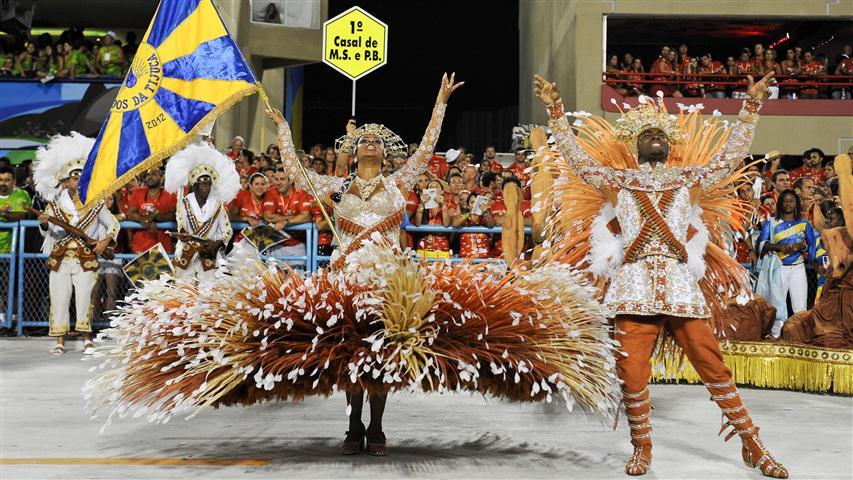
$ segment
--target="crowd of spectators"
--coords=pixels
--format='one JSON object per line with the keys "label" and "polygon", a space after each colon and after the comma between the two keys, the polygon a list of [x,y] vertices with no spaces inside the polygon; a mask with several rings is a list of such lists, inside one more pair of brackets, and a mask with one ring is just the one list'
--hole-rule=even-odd
{"label": "crowd of spectators", "polygon": [[[659,91],[666,96],[681,97],[730,98],[746,98],[747,74],[758,78],[773,71],[778,78],[771,87],[771,98],[806,99],[830,98],[835,99],[850,99],[853,78],[826,78],[827,75],[853,76],[852,46],[845,44],[840,55],[831,60],[824,55],[797,46],[781,49],[767,48],[761,43],[754,44],[753,48],[744,48],[735,55],[718,59],[706,52],[698,56],[691,56],[687,45],[682,43],[676,48],[663,45],[659,56],[649,64],[629,52],[622,55],[611,53],[608,57],[605,76],[609,84],[623,96],[654,95]],[[834,83],[830,87],[813,83]],[[722,82],[736,82],[729,85]]]}
{"label": "crowd of spectators", "polygon": [[[822,283],[821,247],[819,239],[805,235],[819,210],[829,228],[843,225],[833,162],[820,149],[812,148],[803,153],[802,163],[789,171],[782,167],[779,152],[770,152],[764,162],[750,163],[752,182],[744,184],[736,193],[752,212],[745,225],[746,235],[739,235],[731,251],[741,263],[753,270],[761,256],[775,249],[792,264],[810,264],[810,305],[814,300],[815,287]],[[505,168],[497,159],[495,148],[490,146],[478,157],[463,148],[452,148],[442,155],[434,155],[412,191],[406,193],[406,225],[427,225],[448,227],[499,226],[507,211],[502,192],[503,184],[517,184],[523,193],[520,209],[526,225],[531,223],[529,161],[530,151],[520,148],[515,151],[515,161]],[[284,231],[291,225],[314,222],[320,232],[316,254],[328,257],[336,247],[328,225],[313,197],[295,187],[284,171],[278,146],[271,143],[263,153],[256,153],[245,147],[245,140],[237,135],[223,152],[235,162],[243,188],[227,208],[231,220],[252,225],[267,224]],[[116,252],[141,253],[160,242],[170,254],[174,248],[172,240],[156,223],[174,221],[177,198],[164,190],[164,171],[156,167],[135,178],[105,201],[120,221],[137,221],[143,228],[123,230]],[[502,255],[500,234],[458,231],[427,233],[402,231],[401,244],[428,258],[496,258]],[[26,214],[14,214],[23,205],[42,210],[45,204],[34,192],[30,161],[12,166],[7,158],[0,158],[0,213],[7,222],[26,218]],[[324,175],[335,175],[337,156],[333,148],[318,144],[296,153],[304,166]],[[105,292],[96,311],[108,311],[116,300],[121,278],[120,264],[105,265],[99,280],[105,286],[97,291]],[[772,231],[780,222],[801,220],[807,223],[790,247],[772,246],[783,243]],[[792,314],[804,308],[808,285],[796,278],[782,286],[791,294]],[[291,236],[275,255],[305,255],[304,235],[291,231]],[[388,158],[383,167],[383,175],[389,175],[405,164],[407,158]],[[40,246],[40,238],[28,238],[26,249],[36,252]],[[0,253],[9,253],[10,241],[0,233]],[[786,199],[797,207],[794,212],[785,209]],[[410,154],[418,147],[410,144]]]}
{"label": "crowd of spectators", "polygon": [[[820,148],[810,148],[803,153],[801,163],[790,170],[783,169],[779,152],[770,152],[762,162],[746,162],[751,180],[738,188],[737,195],[751,213],[744,225],[745,235],[737,234],[733,252],[739,262],[754,271],[759,266],[759,258],[773,252],[779,256],[783,270],[781,287],[789,298],[791,314],[804,310],[819,298],[827,266],[823,262],[826,253],[814,223],[818,215],[827,229],[846,225],[838,194],[838,180],[832,158],[828,158]],[[847,152],[853,156],[853,146]]]}
{"label": "crowd of spectators", "polygon": [[48,32],[32,39],[0,38],[0,77],[12,77],[36,79],[46,83],[56,78],[111,78],[122,79],[130,67],[138,47],[136,32],[128,32],[123,43],[112,30],[101,37],[94,38],[85,36],[82,30],[72,29],[61,33],[56,40]]}

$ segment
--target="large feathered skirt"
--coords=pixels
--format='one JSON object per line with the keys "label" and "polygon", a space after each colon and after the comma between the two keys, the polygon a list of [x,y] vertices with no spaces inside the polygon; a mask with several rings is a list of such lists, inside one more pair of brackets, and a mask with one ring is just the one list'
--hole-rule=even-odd
{"label": "large feathered skirt", "polygon": [[473,391],[515,401],[565,400],[570,409],[576,403],[605,418],[611,418],[618,406],[619,390],[614,368],[616,348],[602,308],[568,265],[551,265],[522,273],[484,264],[424,263],[386,245],[368,244],[349,256],[342,271],[322,271],[305,279],[284,266],[264,262],[249,251],[235,250],[218,279],[201,287],[165,278],[148,283],[131,294],[112,318],[112,328],[104,332],[110,340],[96,350],[102,371],[83,387],[90,411],[108,416],[145,416],[153,422],[163,422],[184,409],[193,415],[206,406],[249,405],[267,400],[299,399],[309,395],[329,395],[337,391],[365,390],[378,393],[404,389],[428,391]]}

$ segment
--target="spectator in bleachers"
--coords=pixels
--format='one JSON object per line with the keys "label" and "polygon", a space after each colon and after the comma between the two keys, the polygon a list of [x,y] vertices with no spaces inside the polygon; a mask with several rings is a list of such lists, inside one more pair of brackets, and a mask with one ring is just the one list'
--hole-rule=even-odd
{"label": "spectator in bleachers", "polygon": [[[850,45],[844,45],[842,53],[834,70],[834,75],[853,75],[853,58],[850,57],[853,55],[853,47]],[[851,99],[851,91],[850,84],[846,86],[838,86],[830,88],[830,95],[832,99]]]}
{"label": "spectator in bleachers", "polygon": [[481,193],[482,191],[480,188],[478,180],[479,180],[479,171],[475,165],[466,165],[462,170],[461,176],[463,183],[463,188],[468,191],[474,193]]}
{"label": "spectator in bleachers", "polygon": [[508,171],[521,181],[523,188],[528,188],[530,178],[529,173],[526,172],[530,167],[528,155],[531,151],[523,147],[517,147],[514,153],[515,161],[504,171]]}
{"label": "spectator in bleachers", "polygon": [[[774,218],[765,222],[759,237],[759,251],[764,255],[774,252],[779,258],[782,264],[781,273],[782,299],[789,295],[793,313],[804,311],[807,307],[808,286],[805,268],[805,261],[816,262],[825,253],[820,242],[820,236],[809,221],[801,216],[802,206],[799,198],[793,190],[788,189],[780,193],[776,207],[777,212]],[[777,338],[781,335],[782,322],[776,321],[772,329],[772,336]]]}
{"label": "spectator in bleachers", "polygon": [[[419,203],[414,216],[413,222],[415,226],[430,225],[449,226],[451,220],[449,207],[446,205],[444,191],[441,182],[432,179],[419,198]],[[431,233],[426,235],[418,242],[417,253],[425,258],[450,258],[449,235],[441,233]]]}
{"label": "spectator in bleachers", "polygon": [[157,229],[156,222],[174,222],[177,203],[177,196],[166,191],[163,187],[164,174],[160,168],[152,168],[147,171],[145,178],[145,185],[134,190],[128,201],[127,219],[141,224],[142,229],[134,231],[131,243],[131,252],[136,253],[143,253],[157,243],[161,243],[167,252],[172,252],[172,242],[170,237],[166,235],[165,230]]}
{"label": "spectator in bleachers", "polygon": [[252,228],[257,226],[262,222],[264,201],[268,188],[267,177],[261,173],[253,173],[248,180],[248,189],[239,191],[237,195],[230,205],[229,217],[231,221],[248,223]]}
{"label": "spectator in bleachers", "polygon": [[103,38],[103,43],[96,58],[98,67],[102,77],[109,78],[119,78],[123,75],[125,63],[124,60],[124,54],[122,50],[115,42],[115,32],[109,31]]}
{"label": "spectator in bleachers", "polygon": [[802,209],[801,213],[803,217],[810,221],[813,221],[813,209],[816,205],[814,195],[815,185],[811,178],[804,176],[797,179],[793,184],[794,190],[800,200]]}
{"label": "spectator in bleachers", "polygon": [[741,99],[745,99],[748,97],[746,92],[747,88],[747,84],[746,75],[755,75],[755,64],[750,57],[750,53],[749,49],[745,48],[741,50],[738,60],[734,62],[734,70],[732,73],[741,77],[738,85],[732,87],[732,93],[731,98]]}
{"label": "spectator in bleachers", "polygon": [[225,151],[226,155],[233,160],[236,160],[239,156],[244,147],[245,141],[243,137],[238,135],[233,138],[231,143],[230,148]]}
{"label": "spectator in bleachers", "polygon": [[777,200],[782,192],[791,188],[791,182],[789,172],[780,168],[775,171],[771,177],[771,181],[773,190],[769,193],[773,196],[774,200]]}
{"label": "spectator in bleachers", "polygon": [[695,58],[688,55],[688,47],[685,43],[681,43],[678,48],[675,60],[675,67],[678,72],[683,74],[687,73],[687,70],[690,63],[691,59]]}
{"label": "spectator in bleachers", "polygon": [[480,183],[481,188],[484,190],[484,193],[490,193],[495,200],[502,199],[502,179],[496,172],[488,172],[481,176]]}
{"label": "spectator in bleachers", "polygon": [[[725,68],[722,63],[713,59],[710,53],[706,53],[701,56],[698,71],[701,74],[719,74],[724,72]],[[710,82],[704,84],[704,98],[725,98],[725,86],[715,83]],[[708,80],[704,79],[703,78],[704,83]]]}
{"label": "spectator in bleachers", "polygon": [[321,144],[314,144],[311,148],[309,154],[310,154],[312,158],[322,158],[323,150],[323,145]]}
{"label": "spectator in bleachers", "polygon": [[[800,75],[800,66],[794,49],[787,49],[785,59],[780,62],[779,66],[781,74],[788,76]],[[785,79],[780,82],[781,88],[781,95],[789,99],[795,98],[799,93],[799,89],[796,85],[800,82],[795,79]]]}
{"label": "spectator in bleachers", "polygon": [[35,77],[35,69],[34,71],[37,55],[36,46],[34,42],[26,42],[25,51],[21,52],[17,57],[15,63],[15,72],[17,76],[28,78]]}
{"label": "spectator in bleachers", "polygon": [[761,197],[761,212],[765,220],[766,220],[776,215],[776,201],[775,197],[771,194],[766,194]]}
{"label": "spectator in bleachers", "polygon": [[790,173],[791,182],[795,182],[799,177],[810,177],[817,185],[823,185],[825,181],[825,171],[822,166],[825,155],[821,149],[817,148],[812,148],[805,151],[802,156],[802,165],[794,169]]}
{"label": "spectator in bleachers", "polygon": [[[661,56],[656,59],[650,67],[649,72],[657,75],[650,79],[661,82],[677,79],[677,72],[675,64],[676,53],[669,48],[665,46],[662,50]],[[679,89],[679,85],[667,85],[663,83],[652,84],[649,90],[649,95],[655,96],[659,90],[664,96],[681,97],[683,96]]]}
{"label": "spectator in bleachers", "polygon": [[842,227],[846,226],[844,214],[842,207],[832,207],[828,212],[825,217],[826,218],[825,223],[827,228],[835,228]]}
{"label": "spectator in bleachers", "polygon": [[646,85],[640,82],[646,78],[644,76],[639,74],[645,73],[645,69],[640,58],[633,58],[632,63],[627,71],[626,80],[630,80],[626,84],[626,88],[628,89],[628,93],[632,96],[637,96],[642,95]]}
{"label": "spectator in bleachers", "polygon": [[311,169],[317,173],[324,176],[327,172],[327,164],[323,157],[315,157],[317,158],[312,158],[311,163]]}
{"label": "spectator in bleachers", "polygon": [[[10,166],[0,166],[0,221],[5,222],[14,222],[25,219],[27,215],[25,208],[31,206],[32,202],[30,194],[26,191],[15,186],[15,172]],[[0,230],[0,254],[5,254],[11,252],[12,235],[10,230]],[[5,307],[5,301],[0,307],[1,308]],[[5,291],[1,293],[5,296]]]}
{"label": "spectator in bleachers", "polygon": [[[781,68],[775,58],[775,50],[769,49],[764,51],[764,56],[763,61],[756,66],[754,68],[755,75],[762,77],[771,72],[773,72],[777,75],[781,75]],[[780,91],[778,83],[775,79],[772,79],[768,88],[770,91],[770,95],[767,99],[778,99]]]}
{"label": "spectator in bleachers", "polygon": [[635,58],[632,53],[626,52],[623,56],[620,66],[623,71],[629,71],[633,68]]}
{"label": "spectator in bleachers", "polygon": [[[806,50],[803,54],[800,66],[802,75],[813,77],[826,74],[826,69],[825,65],[814,57],[814,53],[810,50]],[[800,98],[805,99],[819,99],[819,89],[814,86],[806,86],[801,88],[800,93]]]}
{"label": "spectator in bleachers", "polygon": [[[607,74],[607,78],[616,80],[624,78],[623,74],[624,72],[621,67],[618,55],[614,54],[609,55],[605,71]],[[626,85],[620,82],[621,83],[611,83],[609,84],[620,96],[626,96],[628,92]]]}
{"label": "spectator in bleachers", "polygon": [[465,186],[461,175],[457,170],[448,174],[448,188],[445,194],[446,203],[447,205],[458,209],[459,206],[458,201],[459,195]]}
{"label": "spectator in bleachers", "polygon": [[828,181],[832,178],[837,177],[837,174],[834,168],[834,159],[829,159],[824,162],[823,181],[820,185],[825,186]]}
{"label": "spectator in bleachers", "polygon": [[[92,291],[93,319],[99,319],[108,320],[109,315],[107,312],[115,311],[116,303],[118,298],[120,283],[123,275],[122,268],[123,265],[122,260],[115,258],[108,260],[102,257],[98,257],[99,265],[98,273],[95,284]],[[104,197],[104,208],[114,215],[117,220],[121,221],[115,194]],[[120,249],[117,245],[114,252],[121,253]],[[104,230],[101,234],[106,234]]]}
{"label": "spectator in bleachers", "polygon": [[38,56],[34,68],[36,77],[43,83],[48,82],[56,78],[60,71],[64,69],[63,59],[55,54],[52,44],[47,44],[39,50]]}
{"label": "spectator in bleachers", "polygon": [[[496,224],[491,214],[491,205],[487,202],[478,204],[478,195],[473,193],[462,199],[460,197],[460,207],[453,217],[451,223],[453,227],[481,226],[492,227]],[[488,258],[490,254],[490,239],[489,234],[481,233],[462,233],[459,237],[459,256],[463,258]]]}
{"label": "spectator in bleachers", "polygon": [[[263,219],[277,229],[282,230],[289,226],[309,222],[312,217],[311,213],[314,200],[310,195],[296,188],[284,171],[276,171],[275,177],[276,190],[268,190],[265,196],[263,206]],[[289,232],[290,238],[275,248],[269,253],[276,256],[300,256],[306,254],[304,235],[299,232]]]}
{"label": "spectator in bleachers", "polygon": [[496,160],[496,149],[494,145],[488,145],[484,152],[484,159],[489,161],[491,171],[496,172],[500,172],[503,168],[499,161]]}
{"label": "spectator in bleachers", "polygon": [[279,147],[275,144],[270,144],[266,150],[266,155],[275,163],[280,161],[281,159],[280,151]]}
{"label": "spectator in bleachers", "polygon": [[244,175],[249,176],[257,172],[257,167],[255,167],[254,162],[255,157],[253,152],[248,149],[242,149],[237,157],[235,167],[239,175]]}
{"label": "spectator in bleachers", "polygon": [[323,153],[323,159],[325,163],[325,175],[334,175],[337,156],[333,147],[327,147]]}
{"label": "spectator in bleachers", "polygon": [[758,70],[765,61],[765,56],[766,52],[762,43],[755,43],[753,49],[753,55],[750,59],[753,65],[753,70]]}

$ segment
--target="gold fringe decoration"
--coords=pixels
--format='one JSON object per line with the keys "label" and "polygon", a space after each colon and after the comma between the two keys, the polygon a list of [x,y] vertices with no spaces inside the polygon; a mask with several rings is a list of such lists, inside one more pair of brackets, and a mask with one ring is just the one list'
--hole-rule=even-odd
{"label": "gold fringe decoration", "polygon": [[[720,345],[725,363],[731,369],[735,383],[770,388],[822,393],[853,394],[853,350],[821,348],[802,345],[754,342],[721,342]],[[682,362],[678,356],[669,355],[653,367],[652,380],[662,382],[677,382],[683,380],[689,383],[702,383],[695,370],[685,358]]]}

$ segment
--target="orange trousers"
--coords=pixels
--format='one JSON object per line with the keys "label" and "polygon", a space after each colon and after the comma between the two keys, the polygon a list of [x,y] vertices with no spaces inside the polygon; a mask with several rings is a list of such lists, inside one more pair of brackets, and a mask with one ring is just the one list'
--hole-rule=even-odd
{"label": "orange trousers", "polygon": [[673,335],[676,342],[684,351],[686,356],[705,384],[722,384],[732,379],[731,372],[723,361],[718,342],[704,319],[699,319],[661,316],[617,315],[615,322],[616,331],[615,338],[621,345],[620,349],[628,355],[617,354],[617,373],[624,383],[623,390],[627,392],[639,392],[647,386],[651,373],[650,359],[656,344],[656,340],[662,328],[666,325]]}

